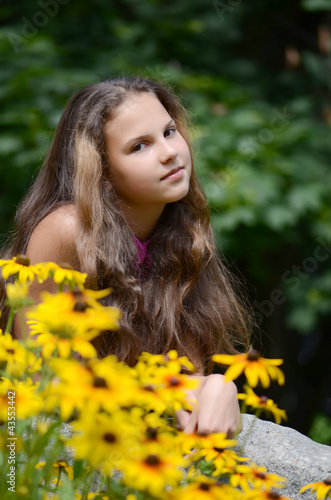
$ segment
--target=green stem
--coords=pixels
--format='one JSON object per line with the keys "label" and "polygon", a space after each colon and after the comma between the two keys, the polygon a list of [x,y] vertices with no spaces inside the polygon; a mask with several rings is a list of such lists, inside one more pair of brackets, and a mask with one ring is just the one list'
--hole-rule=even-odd
{"label": "green stem", "polygon": [[16,310],[14,307],[11,307],[8,322],[5,331],[5,333],[10,333],[12,326]]}

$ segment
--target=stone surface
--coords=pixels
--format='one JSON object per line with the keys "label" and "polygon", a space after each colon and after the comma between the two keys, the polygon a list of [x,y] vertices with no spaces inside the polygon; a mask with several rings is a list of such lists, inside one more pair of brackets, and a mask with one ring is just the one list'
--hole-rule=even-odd
{"label": "stone surface", "polygon": [[243,430],[237,438],[239,452],[241,456],[248,457],[257,464],[266,466],[268,471],[288,479],[285,489],[277,490],[281,495],[296,499],[306,500],[316,498],[314,493],[309,490],[303,494],[299,494],[300,488],[307,484],[331,478],[331,446],[319,444],[290,428],[258,419],[254,416],[246,414],[243,416]]}

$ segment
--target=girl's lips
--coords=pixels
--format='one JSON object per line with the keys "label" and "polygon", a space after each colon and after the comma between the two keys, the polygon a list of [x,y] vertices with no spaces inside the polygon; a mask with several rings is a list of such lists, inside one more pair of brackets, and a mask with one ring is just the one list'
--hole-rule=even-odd
{"label": "girl's lips", "polygon": [[179,167],[177,168],[172,170],[165,176],[160,180],[171,179],[177,179],[181,177],[182,177],[183,173],[184,167]]}

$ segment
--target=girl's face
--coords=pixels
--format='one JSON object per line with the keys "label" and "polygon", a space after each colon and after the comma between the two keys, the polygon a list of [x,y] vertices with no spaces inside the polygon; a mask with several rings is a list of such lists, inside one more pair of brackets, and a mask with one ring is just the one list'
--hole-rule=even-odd
{"label": "girl's face", "polygon": [[110,164],[110,174],[112,182],[120,196],[130,208],[147,208],[159,210],[164,208],[165,204],[182,199],[188,193],[191,170],[191,157],[187,143],[178,131],[174,121],[160,102],[153,94],[145,92],[129,97],[118,109],[114,118],[105,124],[106,149]]}

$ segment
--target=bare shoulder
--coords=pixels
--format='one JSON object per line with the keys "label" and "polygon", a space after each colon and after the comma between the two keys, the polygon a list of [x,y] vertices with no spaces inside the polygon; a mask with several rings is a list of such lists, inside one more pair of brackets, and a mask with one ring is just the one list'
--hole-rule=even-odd
{"label": "bare shoulder", "polygon": [[74,205],[67,205],[58,208],[45,217],[37,226],[33,232],[29,241],[26,253],[32,263],[49,261],[56,262],[66,262],[74,266],[76,259],[76,246],[77,222],[76,211]]}
{"label": "bare shoulder", "polygon": [[70,238],[76,230],[77,223],[76,210],[75,205],[66,205],[56,209],[44,218],[38,225],[35,230],[35,234],[40,233],[48,232],[47,233],[56,231],[59,235],[63,235]]}

